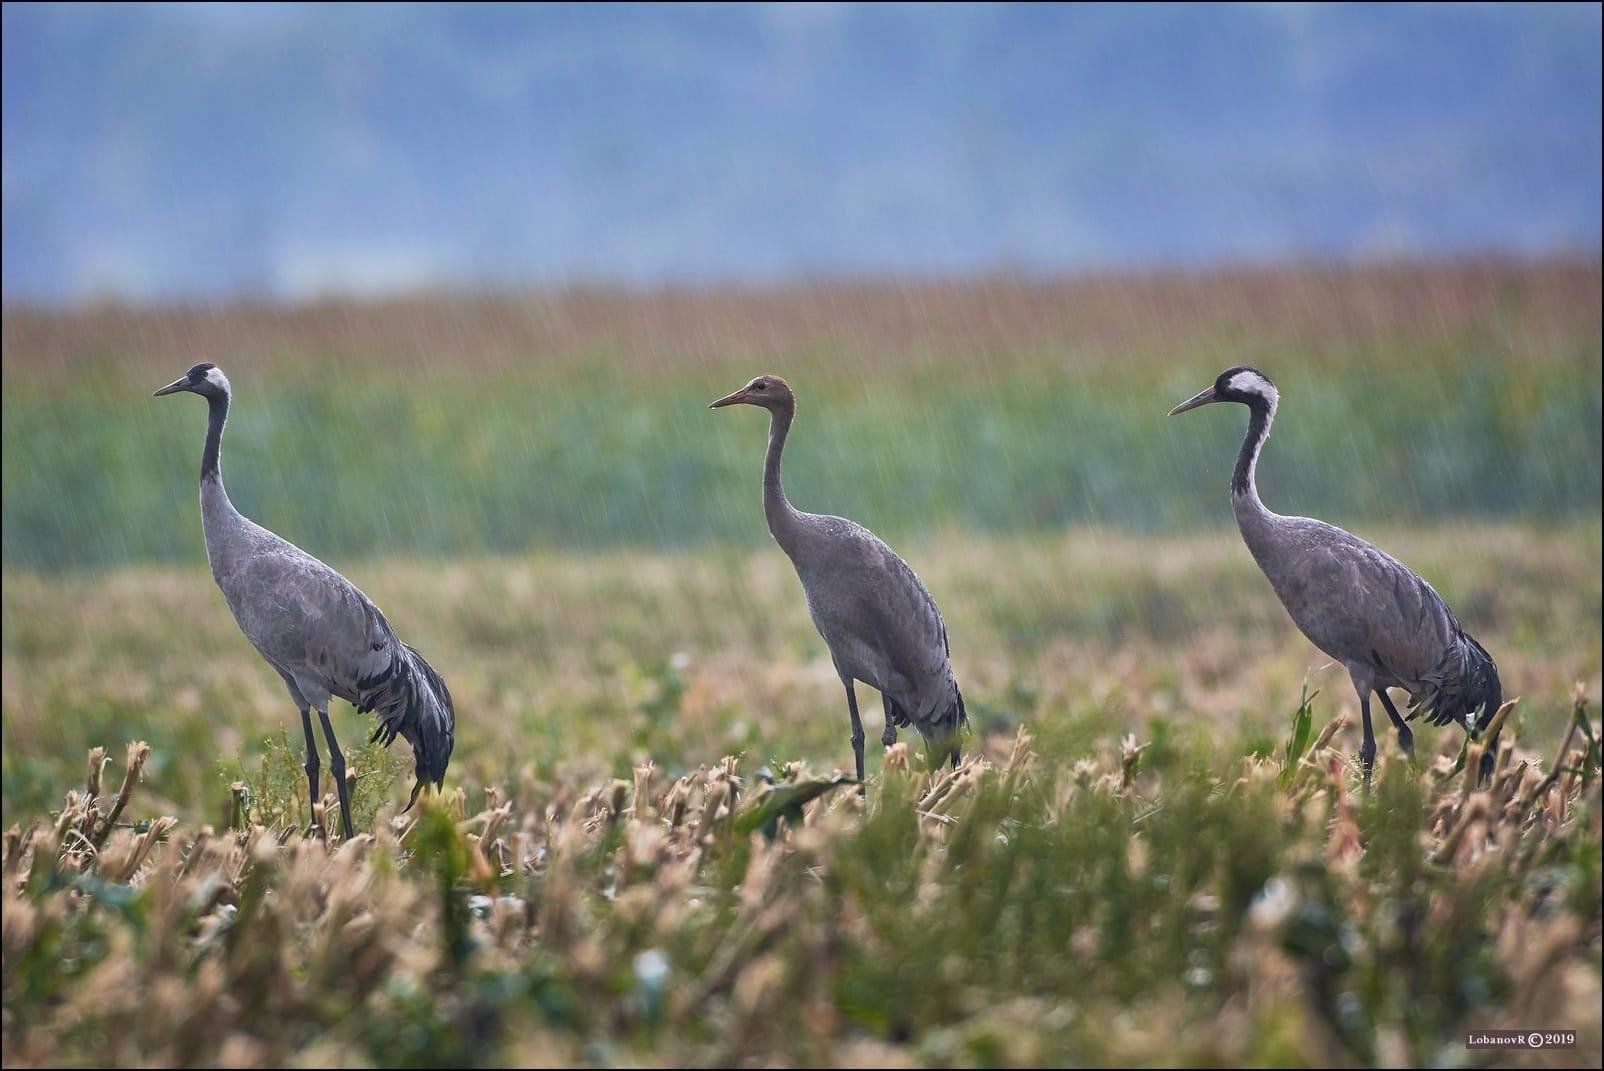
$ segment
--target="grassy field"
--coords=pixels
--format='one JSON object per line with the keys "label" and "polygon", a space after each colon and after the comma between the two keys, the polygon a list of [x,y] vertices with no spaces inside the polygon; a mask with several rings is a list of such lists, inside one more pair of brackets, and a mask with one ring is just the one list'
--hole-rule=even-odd
{"label": "grassy field", "polygon": [[[1296,636],[1234,535],[1143,539],[1106,533],[936,543],[910,552],[946,608],[975,730],[961,776],[929,778],[917,753],[872,754],[867,806],[841,788],[763,833],[790,793],[851,762],[840,690],[778,551],[536,556],[441,563],[386,559],[347,568],[450,678],[461,718],[443,805],[397,820],[409,779],[406,753],[358,747],[365,721],[341,704],[334,719],[353,756],[359,841],[332,851],[300,836],[308,821],[295,714],[280,685],[237,633],[204,568],[144,567],[77,579],[13,570],[4,577],[4,797],[8,839],[4,986],[6,1063],[664,1064],[1424,1063],[1460,1060],[1466,1030],[1536,1024],[1582,1030],[1581,1048],[1551,1059],[1585,1063],[1600,1054],[1600,800],[1596,753],[1539,795],[1572,718],[1573,689],[1600,691],[1598,525],[1548,531],[1481,527],[1377,535],[1436,581],[1496,654],[1515,707],[1504,781],[1485,794],[1449,772],[1464,734],[1422,728],[1418,769],[1403,764],[1385,737],[1378,785],[1364,793],[1352,768],[1355,706],[1343,675]],[[114,760],[87,801],[83,755],[96,744],[118,759],[133,739],[152,746],[115,832],[104,825],[123,772]],[[1304,687],[1313,693],[1303,762],[1286,761]]]}
{"label": "grassy field", "polygon": [[[3,1059],[6,1065],[696,1065],[1401,1064],[1598,1066],[1604,940],[1597,702],[1604,656],[1598,262],[1486,263],[737,292],[419,298],[376,305],[5,311],[0,813],[4,836]],[[1405,764],[1384,732],[1377,781],[1366,791],[1352,766],[1358,711],[1345,675],[1297,635],[1230,525],[1225,487],[1243,420],[1214,410],[1167,422],[1162,413],[1235,362],[1260,364],[1285,393],[1260,482],[1272,507],[1324,516],[1378,542],[1425,574],[1496,657],[1512,707],[1498,777],[1480,792],[1455,771],[1463,733],[1418,727],[1419,764]],[[224,466],[237,504],[351,576],[449,679],[460,723],[445,794],[402,818],[411,756],[363,745],[370,723],[342,703],[331,713],[353,767],[358,838],[342,846],[310,835],[298,720],[280,682],[239,634],[206,568],[194,498],[204,407],[147,395],[198,359],[224,364],[237,389]],[[761,416],[702,408],[760,370],[787,374],[802,396],[786,481],[799,506],[847,513],[890,536],[941,602],[973,724],[962,771],[931,775],[916,749],[871,747],[867,799],[831,780],[851,760],[844,700],[787,560],[766,538],[758,498]],[[1575,1028],[1578,1048],[1515,1056],[1466,1053],[1469,1029]],[[879,701],[863,688],[866,731],[878,739]]]}
{"label": "grassy field", "polygon": [[1140,741],[1086,755],[1038,745],[1022,732],[950,775],[912,771],[902,743],[865,803],[794,766],[765,770],[732,759],[677,779],[645,764],[631,778],[595,783],[531,777],[507,792],[462,793],[337,849],[266,827],[213,832],[161,821],[111,833],[123,770],[97,767],[55,822],[6,839],[6,1064],[285,1066],[663,1065],[1402,1065],[1462,1063],[1465,1031],[1538,1024],[1577,1030],[1577,1046],[1517,1060],[1546,1067],[1598,1064],[1599,815],[1597,746],[1554,784],[1509,758],[1489,791],[1472,791],[1462,777],[1386,764],[1371,792],[1358,792],[1321,734],[1300,756],[1252,758]]}
{"label": "grassy field", "polygon": [[[750,552],[559,554],[432,563],[409,560],[340,563],[377,600],[400,632],[446,673],[462,717],[453,771],[468,785],[513,783],[528,767],[547,777],[571,765],[577,778],[623,776],[644,760],[679,774],[734,751],[762,760],[806,757],[816,765],[850,764],[844,701],[789,564],[777,549]],[[1226,753],[1270,746],[1307,677],[1323,715],[1355,707],[1345,675],[1297,635],[1235,534],[1161,538],[1084,532],[1053,537],[967,538],[905,549],[943,606],[970,711],[981,729],[1029,725],[1038,739],[1081,749],[1129,732],[1229,733]],[[12,570],[4,576],[4,819],[17,822],[57,801],[89,747],[143,738],[156,746],[146,804],[196,821],[220,820],[229,782],[254,767],[264,737],[288,735],[299,753],[298,721],[280,680],[244,641],[203,565],[142,567],[77,578]],[[1426,573],[1498,659],[1508,696],[1522,695],[1522,731],[1535,745],[1552,748],[1563,730],[1575,681],[1598,691],[1600,630],[1599,527],[1595,522],[1542,533],[1512,527],[1368,533]],[[340,703],[335,718],[344,738],[357,742],[367,721]]]}
{"label": "grassy field", "polygon": [[3,525],[5,563],[52,568],[200,558],[193,489],[206,418],[195,398],[151,400],[150,392],[202,359],[223,364],[237,389],[224,463],[234,499],[255,518],[323,556],[462,555],[560,549],[762,546],[767,535],[751,516],[765,431],[757,413],[706,411],[706,404],[763,371],[787,375],[800,395],[800,413],[787,458],[788,487],[800,506],[843,513],[902,543],[948,531],[1051,532],[1073,523],[1163,533],[1227,524],[1221,496],[1244,421],[1241,412],[1209,411],[1170,421],[1163,414],[1233,364],[1257,364],[1282,386],[1281,416],[1261,470],[1272,504],[1340,522],[1428,525],[1461,518],[1538,522],[1598,515],[1601,478],[1600,270],[1597,262],[1278,272],[758,292],[419,300],[372,306],[125,310],[70,314],[8,309],[4,322]]}

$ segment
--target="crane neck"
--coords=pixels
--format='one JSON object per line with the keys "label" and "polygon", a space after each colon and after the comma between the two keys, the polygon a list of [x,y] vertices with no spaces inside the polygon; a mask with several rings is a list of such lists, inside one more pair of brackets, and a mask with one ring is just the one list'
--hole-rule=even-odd
{"label": "crane neck", "polygon": [[209,549],[214,541],[225,539],[234,519],[239,516],[224,487],[220,469],[220,446],[230,404],[230,396],[226,393],[208,395],[209,418],[200,474],[200,493],[203,523]]}
{"label": "crane neck", "polygon": [[228,413],[230,401],[227,393],[207,395],[209,410],[209,419],[200,475],[201,480],[204,484],[209,479],[221,486],[220,461],[220,450],[221,440]]}
{"label": "crane neck", "polygon": [[794,400],[788,399],[770,410],[770,429],[764,468],[763,489],[765,516],[771,533],[780,544],[788,549],[798,521],[798,513],[787,499],[781,481],[781,463],[783,450],[795,413]]}
{"label": "crane neck", "polygon": [[1262,448],[1268,437],[1275,414],[1276,406],[1273,401],[1257,398],[1246,403],[1251,413],[1246,435],[1241,447],[1231,483],[1232,501],[1242,501],[1262,511],[1264,508],[1256,487],[1256,466]]}
{"label": "crane neck", "polygon": [[220,468],[220,447],[231,399],[226,391],[206,395],[209,409],[209,420],[202,461],[199,492],[202,529],[208,557],[214,576],[221,582],[222,576],[233,569],[250,550],[242,539],[250,526],[231,502],[223,484]]}

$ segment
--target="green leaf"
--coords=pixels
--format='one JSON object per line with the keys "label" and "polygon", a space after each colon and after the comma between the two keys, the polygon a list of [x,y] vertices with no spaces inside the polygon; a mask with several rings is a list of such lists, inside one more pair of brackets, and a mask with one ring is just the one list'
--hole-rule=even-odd
{"label": "green leaf", "polygon": [[1289,781],[1310,744],[1312,733],[1312,700],[1319,692],[1309,693],[1306,678],[1301,689],[1299,706],[1293,715],[1290,734],[1284,749],[1284,761],[1281,777],[1284,782]]}
{"label": "green leaf", "polygon": [[857,779],[845,774],[837,774],[829,778],[808,777],[786,782],[764,784],[737,814],[733,822],[736,832],[744,836],[759,828],[771,839],[778,835],[780,821],[784,819],[797,824],[802,820],[803,806],[840,786],[858,784]]}

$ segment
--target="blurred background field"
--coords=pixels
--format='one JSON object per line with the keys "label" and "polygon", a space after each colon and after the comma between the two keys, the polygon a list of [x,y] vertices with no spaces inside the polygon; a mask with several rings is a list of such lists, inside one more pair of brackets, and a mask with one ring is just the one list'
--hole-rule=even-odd
{"label": "blurred background field", "polygon": [[201,360],[222,364],[238,392],[224,455],[230,491],[252,517],[322,555],[453,554],[577,548],[679,548],[766,543],[754,506],[765,428],[750,412],[708,414],[705,404],[763,371],[789,376],[802,404],[786,482],[801,507],[850,516],[899,543],[950,531],[1010,534],[1088,524],[1159,533],[1229,524],[1222,493],[1243,421],[1222,411],[1174,422],[1163,414],[1231,364],[1258,365],[1281,385],[1285,405],[1263,468],[1274,506],[1336,521],[1434,525],[1480,520],[1556,521],[1597,515],[1600,490],[1600,271],[1597,259],[1491,260],[1349,268],[1294,267],[943,283],[846,283],[764,290],[568,291],[294,306],[115,307],[76,312],[15,308],[5,315],[4,547],[7,565],[75,567],[200,556],[192,483],[205,419],[197,406],[151,400],[150,391]]}

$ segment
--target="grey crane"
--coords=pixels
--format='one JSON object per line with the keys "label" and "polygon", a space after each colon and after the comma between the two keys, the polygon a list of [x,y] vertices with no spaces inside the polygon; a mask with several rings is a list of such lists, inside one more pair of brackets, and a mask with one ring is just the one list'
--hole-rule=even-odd
{"label": "grey crane", "polygon": [[744,403],[769,410],[770,428],[763,478],[763,503],[769,531],[794,564],[814,624],[825,641],[847,696],[856,774],[861,785],[864,775],[864,738],[855,691],[855,680],[869,684],[881,693],[886,715],[883,745],[895,744],[898,728],[912,725],[920,732],[933,756],[948,756],[955,767],[959,760],[958,733],[967,720],[964,703],[952,670],[947,634],[942,615],[924,584],[902,558],[871,532],[846,518],[800,512],[787,499],[780,480],[781,455],[795,414],[795,397],[789,385],[777,375],[756,376],[742,389],[711,403],[710,409]]}
{"label": "grey crane", "polygon": [[[1212,386],[1170,410],[1172,416],[1210,403],[1233,402],[1245,405],[1251,415],[1231,483],[1231,503],[1242,537],[1297,627],[1316,647],[1346,667],[1359,698],[1363,724],[1360,758],[1364,777],[1370,778],[1376,749],[1369,704],[1372,691],[1379,698],[1396,730],[1401,748],[1412,756],[1413,734],[1386,691],[1395,687],[1409,692],[1409,721],[1422,713],[1436,726],[1458,721],[1474,739],[1501,706],[1502,691],[1496,664],[1483,647],[1464,631],[1454,613],[1423,578],[1380,549],[1340,528],[1309,518],[1277,515],[1262,504],[1256,485],[1256,464],[1278,408],[1278,388],[1254,368],[1239,366],[1223,371]],[[1488,740],[1479,775],[1489,776],[1498,750],[1496,736]]]}
{"label": "grey crane", "polygon": [[416,781],[408,805],[409,810],[426,782],[440,786],[454,745],[454,705],[444,681],[416,650],[399,639],[376,605],[348,580],[316,558],[240,514],[227,495],[219,469],[220,444],[231,401],[230,381],[213,363],[192,366],[185,376],[155,391],[155,397],[190,391],[208,400],[209,420],[200,474],[200,503],[205,546],[213,575],[245,637],[282,678],[300,713],[307,752],[306,770],[314,811],[319,798],[319,759],[309,712],[316,709],[328,746],[346,840],[352,836],[344,760],[327,713],[331,694],[352,703],[361,713],[377,712],[378,724],[372,739],[389,745],[400,734],[414,750]]}

